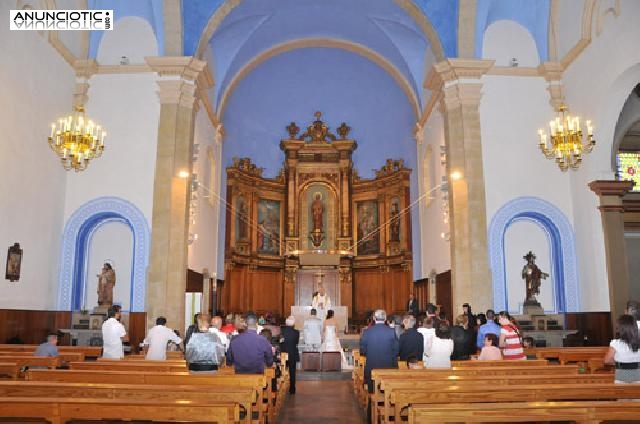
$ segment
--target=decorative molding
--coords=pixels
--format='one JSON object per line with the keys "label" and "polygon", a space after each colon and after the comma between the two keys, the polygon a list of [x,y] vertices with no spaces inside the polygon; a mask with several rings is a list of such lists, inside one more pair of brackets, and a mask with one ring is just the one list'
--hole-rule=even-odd
{"label": "decorative molding", "polygon": [[495,310],[510,310],[518,313],[513,307],[509,309],[507,294],[506,271],[504,246],[506,232],[509,226],[518,221],[526,221],[533,222],[545,231],[549,245],[552,268],[550,273],[554,282],[554,302],[555,312],[579,312],[579,298],[577,264],[574,234],[571,224],[563,213],[554,205],[537,197],[520,197],[506,203],[494,214],[489,227],[489,251],[491,271],[493,282],[493,298]]}
{"label": "decorative molding", "polygon": [[152,67],[146,64],[130,64],[126,65],[98,65],[97,69],[96,74],[128,74],[145,73],[149,73],[153,72]]}
{"label": "decorative molding", "polygon": [[107,221],[115,219],[123,220],[131,229],[133,237],[133,255],[131,281],[131,302],[130,311],[135,312],[141,312],[145,310],[146,275],[149,256],[150,232],[146,218],[136,206],[128,201],[115,197],[101,197],[90,201],[79,207],[68,219],[63,233],[60,263],[58,297],[57,310],[74,310],[84,306],[84,298],[83,294],[86,290],[86,275],[83,271],[85,267],[92,234],[97,227]]}
{"label": "decorative molding", "polygon": [[418,98],[411,85],[398,69],[384,57],[375,51],[361,44],[342,40],[327,38],[307,38],[292,40],[272,47],[255,56],[238,71],[233,77],[223,93],[221,99],[217,117],[221,122],[229,98],[237,86],[245,77],[262,63],[271,58],[284,53],[298,49],[304,48],[315,47],[336,48],[358,54],[370,60],[382,68],[395,80],[406,95],[417,119],[420,115],[420,104]]}
{"label": "decorative molding", "polygon": [[488,72],[488,70],[492,68],[495,62],[494,60],[476,59],[460,59],[450,58],[434,64],[434,68],[441,84],[444,84],[458,80],[465,79],[479,79]]}
{"label": "decorative molding", "polygon": [[549,62],[544,62],[537,67],[536,70],[537,74],[543,76],[547,82],[561,81],[563,74],[565,67],[559,62],[557,62],[547,61]]}
{"label": "decorative molding", "polygon": [[486,72],[486,75],[501,76],[508,76],[531,77],[536,77],[541,75],[538,69],[533,67],[522,67],[500,66],[494,66]]}
{"label": "decorative molding", "polygon": [[194,108],[196,105],[196,97],[195,95],[196,89],[195,85],[183,80],[158,80],[157,84],[159,88],[157,92],[161,104],[177,104],[183,107],[190,108]]}
{"label": "decorative molding", "polygon": [[[207,62],[195,58],[190,56],[164,57],[150,56],[145,58],[146,63],[150,66],[152,70],[162,77],[179,77],[184,80],[195,81],[198,79],[203,71],[206,73],[205,69],[208,68]],[[205,82],[207,79],[205,75]]]}

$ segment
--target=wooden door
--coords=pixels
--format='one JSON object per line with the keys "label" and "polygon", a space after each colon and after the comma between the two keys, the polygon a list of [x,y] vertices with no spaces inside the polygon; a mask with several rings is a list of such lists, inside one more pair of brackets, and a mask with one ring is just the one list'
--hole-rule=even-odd
{"label": "wooden door", "polygon": [[440,307],[444,309],[446,316],[450,322],[453,322],[453,318],[454,312],[452,302],[451,275],[451,271],[449,270],[442,273],[436,275],[436,302]]}

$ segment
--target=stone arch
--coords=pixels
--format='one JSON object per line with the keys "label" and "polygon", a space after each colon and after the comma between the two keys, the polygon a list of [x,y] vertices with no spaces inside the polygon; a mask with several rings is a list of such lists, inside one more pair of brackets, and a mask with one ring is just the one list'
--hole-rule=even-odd
{"label": "stone arch", "polygon": [[505,257],[504,249],[506,232],[509,226],[516,222],[526,220],[534,223],[545,231],[549,244],[552,272],[555,276],[555,294],[554,305],[557,312],[575,312],[579,310],[578,280],[574,234],[571,224],[563,213],[554,205],[544,200],[534,197],[519,197],[503,205],[493,216],[489,229],[489,253],[493,284],[493,302],[495,310],[508,310]]}
{"label": "stone arch", "polygon": [[62,243],[62,250],[59,269],[58,310],[79,310],[82,306],[86,285],[84,269],[86,265],[88,251],[91,239],[95,230],[105,223],[117,221],[123,223],[129,227],[133,236],[133,255],[131,277],[130,312],[142,312],[145,308],[146,275],[149,255],[150,232],[146,219],[141,211],[133,204],[128,201],[115,197],[100,197],[86,203],[78,208],[69,218],[65,226]]}

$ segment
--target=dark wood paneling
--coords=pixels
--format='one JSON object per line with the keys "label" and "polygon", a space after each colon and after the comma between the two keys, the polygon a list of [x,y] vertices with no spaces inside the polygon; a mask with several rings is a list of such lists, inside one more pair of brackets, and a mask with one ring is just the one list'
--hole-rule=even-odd
{"label": "dark wood paneling", "polygon": [[5,343],[11,338],[15,336],[19,337],[23,343],[32,344],[41,343],[45,341],[48,333],[55,332],[60,329],[70,328],[71,322],[71,313],[64,311],[19,310],[11,310],[5,309],[0,311],[0,342]]}
{"label": "dark wood paneling", "polygon": [[446,316],[450,322],[453,322],[453,313],[451,280],[451,272],[450,270],[436,275],[436,303],[445,310]]}
{"label": "dark wood paneling", "polygon": [[583,344],[589,346],[608,346],[614,336],[612,333],[611,312],[583,312],[581,313],[567,313],[565,316],[565,328],[578,330],[578,334],[574,338],[582,341]]}
{"label": "dark wood paneling", "polygon": [[428,304],[429,294],[429,278],[423,278],[414,282],[413,287],[413,292],[418,302],[420,312],[423,314],[426,309],[426,305]]}
{"label": "dark wood paneling", "polygon": [[278,270],[256,270],[248,274],[249,279],[248,283],[250,303],[246,307],[247,310],[252,310],[259,314],[264,314],[268,312],[274,313],[280,316],[284,315],[282,302],[283,298],[282,283],[283,278],[282,273]]}
{"label": "dark wood paneling", "polygon": [[392,269],[386,272],[378,270],[356,270],[354,274],[354,314],[353,318],[360,320],[364,319],[368,313],[376,309],[384,309],[388,315],[395,314],[401,314],[406,312],[406,303],[408,299],[410,283],[410,271],[401,269]]}
{"label": "dark wood paneling", "polygon": [[203,293],[203,274],[190,269],[187,270],[186,288],[186,292],[196,292]]}
{"label": "dark wood paneling", "polygon": [[[130,312],[128,319],[128,326],[127,330],[129,335],[130,343],[132,347],[133,352],[138,352],[140,343],[144,340],[147,330],[146,326],[147,324],[146,320],[147,314],[146,312]],[[172,325],[172,323],[168,323],[168,325]]]}

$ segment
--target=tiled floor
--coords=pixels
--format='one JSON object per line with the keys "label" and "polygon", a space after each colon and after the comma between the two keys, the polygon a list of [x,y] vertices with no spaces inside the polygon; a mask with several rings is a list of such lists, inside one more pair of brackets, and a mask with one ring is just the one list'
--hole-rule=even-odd
{"label": "tiled floor", "polygon": [[284,424],[295,423],[313,424],[318,423],[331,423],[360,424],[365,423],[364,413],[360,408],[353,392],[353,384],[351,380],[298,380],[296,384],[296,395],[287,395],[277,421]]}

